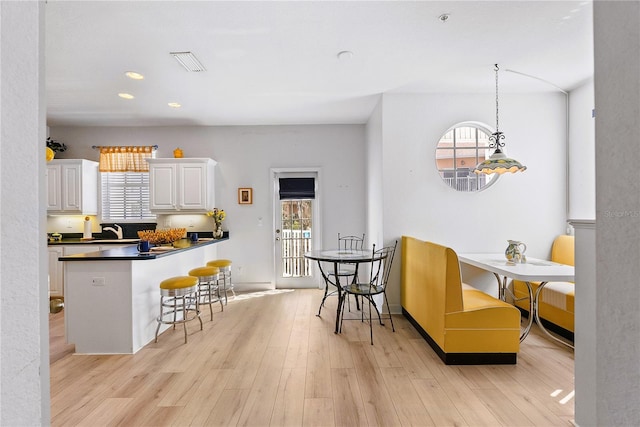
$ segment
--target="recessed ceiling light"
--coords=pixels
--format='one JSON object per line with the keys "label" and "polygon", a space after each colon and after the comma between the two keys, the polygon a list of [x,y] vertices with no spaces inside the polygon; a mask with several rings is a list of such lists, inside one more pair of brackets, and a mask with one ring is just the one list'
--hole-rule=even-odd
{"label": "recessed ceiling light", "polygon": [[169,107],[174,108],[180,108],[181,106],[181,104],[176,102],[169,102],[168,105]]}
{"label": "recessed ceiling light", "polygon": [[127,77],[136,80],[140,80],[144,79],[144,76],[141,74],[137,72],[133,71],[127,71],[125,74]]}
{"label": "recessed ceiling light", "polygon": [[193,72],[197,72],[206,71],[205,67],[199,61],[192,52],[187,51],[185,52],[169,52],[187,71]]}
{"label": "recessed ceiling light", "polygon": [[118,93],[118,96],[124,99],[130,100],[135,98],[134,96],[128,93]]}

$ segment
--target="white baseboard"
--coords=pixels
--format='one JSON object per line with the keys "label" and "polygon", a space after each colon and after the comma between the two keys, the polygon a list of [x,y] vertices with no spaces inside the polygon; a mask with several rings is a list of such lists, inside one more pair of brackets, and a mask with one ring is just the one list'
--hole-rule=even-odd
{"label": "white baseboard", "polygon": [[392,314],[402,314],[402,308],[401,304],[390,304],[389,307]]}

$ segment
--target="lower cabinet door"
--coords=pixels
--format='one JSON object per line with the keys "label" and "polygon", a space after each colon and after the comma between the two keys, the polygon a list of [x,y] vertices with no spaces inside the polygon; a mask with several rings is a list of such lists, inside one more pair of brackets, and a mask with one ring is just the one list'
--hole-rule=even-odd
{"label": "lower cabinet door", "polygon": [[63,247],[49,247],[48,250],[49,274],[49,297],[64,297],[63,263],[58,261],[58,257],[63,256]]}

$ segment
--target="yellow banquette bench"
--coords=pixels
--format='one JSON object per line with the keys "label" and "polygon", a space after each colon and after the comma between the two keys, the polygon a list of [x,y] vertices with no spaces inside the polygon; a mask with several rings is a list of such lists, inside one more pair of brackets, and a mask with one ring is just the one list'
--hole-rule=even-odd
{"label": "yellow banquette bench", "polygon": [[402,241],[401,274],[401,300],[403,314],[421,334],[445,363],[449,365],[474,364],[516,364],[519,347],[520,325],[520,311],[512,305],[493,297],[462,282],[460,268],[457,254],[450,248],[404,235]]}
{"label": "yellow banquette bench", "polygon": [[[574,282],[549,282],[543,289],[539,299],[539,315],[545,326],[549,329],[571,340],[574,340],[574,309],[575,287]],[[551,261],[562,264],[574,266],[574,236],[560,235],[554,240],[551,250]],[[514,279],[513,284],[514,294],[516,298],[515,305],[528,315],[529,307],[528,293],[525,283]],[[534,295],[540,282],[531,282]]]}

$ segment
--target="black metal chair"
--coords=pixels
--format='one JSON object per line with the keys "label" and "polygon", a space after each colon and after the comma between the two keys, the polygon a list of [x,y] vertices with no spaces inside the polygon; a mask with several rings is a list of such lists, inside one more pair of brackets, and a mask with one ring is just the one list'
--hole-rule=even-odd
{"label": "black metal chair", "polygon": [[[373,245],[373,255],[369,273],[369,278],[368,282],[361,282],[357,280],[347,285],[343,286],[344,298],[340,301],[341,305],[340,310],[341,313],[340,328],[341,333],[344,316],[344,301],[350,294],[356,297],[361,297],[368,300],[369,304],[369,319],[371,343],[373,346],[372,311],[372,307],[376,310],[380,324],[384,326],[381,315],[381,311],[382,307],[377,307],[374,296],[382,294],[384,298],[384,304],[386,305],[393,333],[395,330],[386,294],[386,289],[397,244],[395,240],[395,244],[378,250]],[[364,311],[362,311],[360,320],[364,322]]]}
{"label": "black metal chair", "polygon": [[[338,232],[338,251],[362,250],[364,245],[365,235],[363,232],[362,237],[353,235],[343,236]],[[353,277],[350,281],[355,282],[357,273],[357,264],[344,264],[342,263],[338,265],[338,270],[336,273],[332,268],[327,269],[327,277],[334,277],[339,276],[337,279],[342,283],[344,277],[344,283],[348,282],[347,278]],[[334,285],[329,281],[325,281],[325,292],[319,308],[318,315],[320,317],[321,310],[327,297],[336,294],[339,290],[328,291],[330,285]]]}
{"label": "black metal chair", "polygon": [[[353,235],[347,236],[342,236],[338,232],[338,249],[342,251],[363,250],[365,235],[363,232],[362,237]],[[340,263],[337,275],[340,276],[354,276],[357,272],[357,264],[344,264]],[[337,273],[333,272],[328,275],[335,275]]]}

